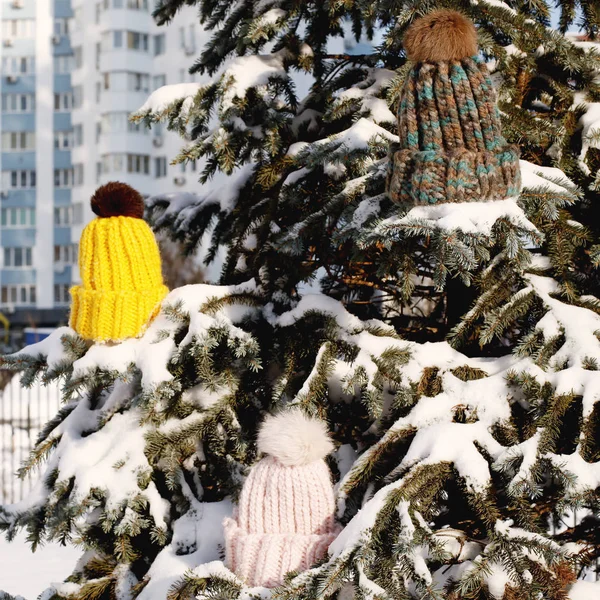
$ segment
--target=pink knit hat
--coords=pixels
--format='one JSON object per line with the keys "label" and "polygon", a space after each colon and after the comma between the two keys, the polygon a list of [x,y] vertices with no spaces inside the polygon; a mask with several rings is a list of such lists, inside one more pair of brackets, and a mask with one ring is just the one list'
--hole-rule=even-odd
{"label": "pink knit hat", "polygon": [[225,520],[226,565],[250,586],[275,587],[282,584],[286,574],[291,571],[304,571],[325,556],[328,547],[341,530],[334,520],[335,503],[330,472],[323,458],[334,449],[325,425],[321,420],[309,418],[297,408],[267,418],[260,428],[258,439],[258,450],[267,456],[254,465],[243,487],[239,504],[234,516]]}

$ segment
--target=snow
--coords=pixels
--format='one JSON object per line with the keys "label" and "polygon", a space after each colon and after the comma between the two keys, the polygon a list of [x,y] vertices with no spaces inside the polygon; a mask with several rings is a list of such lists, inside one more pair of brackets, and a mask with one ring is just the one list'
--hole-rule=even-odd
{"label": "snow", "polygon": [[84,435],[88,427],[95,425],[93,415],[84,402],[80,402],[78,406],[60,429],[62,437],[53,458],[59,471],[58,481],[68,481],[72,476],[75,482],[72,496],[73,502],[81,502],[95,489],[104,490],[106,495],[106,505],[108,510],[118,510],[124,498],[132,500],[137,496],[145,497],[148,501],[150,512],[157,527],[166,529],[166,520],[169,510],[169,504],[160,497],[154,483],[150,482],[145,490],[139,490],[138,476],[151,470],[144,452],[146,446],[144,435],[148,430],[147,426],[141,426],[141,410],[132,408],[124,413],[116,414],[101,428],[92,435]]}
{"label": "snow", "polygon": [[568,596],[569,600],[595,600],[596,598],[600,598],[600,581],[594,582],[582,581],[578,581],[570,588]]}
{"label": "snow", "polygon": [[[518,198],[508,198],[504,200],[489,202],[445,203],[427,206],[415,206],[403,215],[398,215],[382,220],[375,228],[374,232],[384,236],[395,228],[405,228],[423,227],[452,232],[459,231],[466,234],[492,236],[494,226],[499,219],[506,219],[524,232],[528,232],[533,239],[541,239],[541,234],[529,220],[518,203]],[[553,192],[572,195],[573,184],[558,168],[543,167],[521,160],[522,189],[542,187]],[[357,217],[359,225],[362,218],[377,209],[374,204],[367,204]]]}
{"label": "snow", "polygon": [[136,111],[135,115],[144,116],[149,113],[152,113],[161,116],[173,102],[182,99],[193,99],[201,88],[201,84],[197,83],[180,83],[163,86],[152,92],[144,104]]}
{"label": "snow", "polygon": [[241,189],[246,185],[254,173],[256,165],[252,163],[247,163],[234,169],[231,174],[217,176],[202,186],[200,193],[179,192],[155,195],[149,198],[147,202],[150,207],[166,201],[168,205],[162,214],[156,218],[156,226],[160,227],[168,218],[175,217],[173,227],[177,229],[187,229],[188,225],[198,212],[211,205],[217,205],[222,212],[228,213],[234,209]]}
{"label": "snow", "polygon": [[559,455],[551,453],[545,453],[544,457],[548,459],[557,467],[562,471],[570,474],[576,478],[572,488],[575,493],[579,492],[583,493],[589,490],[597,489],[600,485],[600,461],[593,463],[588,462],[577,452],[567,455]]}
{"label": "snow", "polygon": [[[132,395],[128,382],[131,364],[142,369],[145,392],[169,381],[167,366],[171,358],[194,344],[203,345],[211,328],[224,328],[236,350],[251,346],[255,340],[239,326],[245,317],[263,316],[272,327],[288,327],[299,323],[307,314],[317,311],[333,318],[328,334],[359,349],[352,362],[329,357],[327,344],[323,344],[312,368],[305,371],[299,393],[288,402],[298,402],[310,391],[320,361],[331,361],[327,383],[331,402],[346,400],[356,382],[373,391],[378,373],[377,359],[389,348],[406,351],[406,363],[400,367],[406,384],[418,382],[425,367],[438,367],[443,391],[432,397],[424,396],[390,427],[380,440],[357,457],[354,448],[343,445],[335,454],[342,478],[338,485],[338,515],[343,515],[352,479],[389,441],[416,431],[407,450],[381,484],[364,495],[362,507],[330,546],[327,565],[344,557],[365,542],[383,506],[421,466],[450,462],[471,491],[483,495],[491,484],[491,472],[505,469],[512,490],[529,481],[535,463],[543,457],[579,477],[565,492],[577,495],[600,485],[600,465],[584,462],[579,446],[572,455],[540,454],[541,429],[514,447],[504,447],[490,434],[494,426],[510,422],[512,402],[521,401],[520,391],[507,381],[508,372],[528,373],[541,383],[550,382],[560,394],[572,391],[583,395],[584,416],[588,416],[600,397],[600,372],[583,369],[587,357],[600,358],[600,343],[593,332],[600,329],[600,314],[556,300],[557,283],[547,277],[525,274],[525,286],[518,294],[535,293],[548,310],[537,326],[546,339],[563,331],[566,340],[554,359],[568,364],[559,370],[544,370],[527,357],[468,358],[444,342],[418,344],[399,339],[392,328],[378,321],[361,321],[336,300],[307,287],[295,305],[278,315],[272,305],[253,307],[233,303],[206,310],[207,301],[234,293],[257,291],[253,280],[239,286],[191,285],[172,291],[165,302],[189,317],[188,331],[177,344],[173,333],[182,326],[162,311],[141,338],[118,346],[94,345],[74,365],[77,376],[84,377],[100,364],[121,374],[113,390],[103,398],[100,407],[92,411],[85,395],[53,435],[62,436],[49,460],[48,469],[59,469],[59,480],[75,476],[74,496],[81,499],[94,485],[105,491],[109,510],[130,503],[136,493],[145,496],[155,525],[166,527],[168,506],[151,485],[143,491],[138,488],[135,477],[149,468],[144,452],[149,423],[142,423],[142,409],[128,406]],[[199,576],[215,575],[236,580],[222,564],[222,519],[233,511],[230,501],[203,503],[188,494],[192,509],[172,524],[175,531],[171,542],[151,566],[150,581],[142,593],[142,600],[165,597],[168,590],[187,570]],[[477,564],[493,542],[485,541],[461,545],[461,532],[430,532],[435,536],[445,536],[448,550],[462,562],[443,572],[429,572],[430,558],[427,546],[411,544],[414,531],[428,529],[412,504],[412,513],[405,503],[398,507],[404,527],[401,541],[410,549],[410,559],[419,576],[417,581],[437,584],[450,577],[459,577]],[[184,401],[202,410],[211,409],[230,389],[209,390],[200,385],[185,391]],[[508,580],[502,568],[492,565],[485,580],[493,596],[500,599]],[[63,330],[21,353],[57,355]],[[506,522],[497,523],[497,534],[516,539],[541,539]],[[460,365],[484,370],[488,377],[464,382],[451,371]],[[46,501],[48,491],[38,488],[22,509]],[[356,573],[366,591],[376,596],[378,587],[363,573]],[[165,433],[182,423],[172,418],[157,429]],[[466,423],[456,422],[457,409],[469,417]],[[190,423],[204,418],[201,411],[188,416]],[[524,458],[517,469],[512,466],[514,457]],[[267,591],[257,590],[259,596],[268,597]],[[126,509],[123,522],[132,516]],[[99,422],[107,423],[96,432]]]}
{"label": "snow", "polygon": [[589,168],[584,162],[587,152],[591,148],[596,148],[600,147],[600,141],[591,139],[593,135],[600,136],[600,103],[587,103],[587,111],[580,117],[579,124],[582,128],[581,137],[582,135],[582,146],[580,154],[580,163],[589,174]]}
{"label": "snow", "polygon": [[[82,378],[99,367],[108,371],[127,373],[132,365],[138,367],[142,372],[142,385],[148,391],[172,380],[172,376],[168,371],[167,366],[176,349],[173,337],[179,325],[162,311],[152,322],[142,337],[128,339],[117,345],[102,343],[93,344],[84,356],[73,363],[74,372],[73,377]],[[254,282],[249,282],[238,286],[219,286],[204,284],[191,285],[176,289],[169,293],[163,302],[163,306],[180,306],[180,310],[188,314],[193,315],[187,341],[191,342],[193,336],[202,336],[210,327],[222,325],[232,325],[234,320],[240,322],[253,309],[246,307],[224,306],[212,317],[197,311],[208,300],[222,297],[234,293],[242,293],[254,290]],[[45,355],[54,360],[65,355],[61,339],[64,334],[77,335],[72,329],[64,327],[59,329],[45,339],[12,356],[20,357],[26,352],[35,355]],[[241,340],[248,340],[248,335],[239,329],[238,335]]]}
{"label": "snow", "polygon": [[12,595],[20,595],[29,600],[36,599],[52,582],[60,582],[70,575],[82,551],[71,546],[63,546],[56,544],[48,544],[41,547],[34,553],[31,552],[30,546],[26,540],[26,533],[20,533],[12,542],[8,542],[4,537],[0,535],[0,591],[4,591]]}
{"label": "snow", "polygon": [[200,503],[192,497],[192,508],[173,524],[173,538],[170,544],[163,549],[154,561],[149,572],[150,582],[139,596],[139,600],[155,600],[168,597],[170,588],[190,570],[198,575],[202,572],[220,575],[235,579],[235,576],[224,567],[223,563],[219,561],[221,549],[224,544],[223,519],[231,516],[233,508],[229,500],[212,503]]}
{"label": "snow", "polygon": [[511,582],[509,577],[503,566],[497,563],[490,563],[490,572],[487,578],[488,588],[491,596],[497,600],[501,600],[504,596],[506,586],[510,584]]}
{"label": "snow", "polygon": [[554,167],[544,167],[536,165],[527,161],[521,160],[520,164],[522,184],[522,189],[541,187],[547,188],[551,192],[563,193],[570,188],[574,188],[575,184],[559,169]]}
{"label": "snow", "polygon": [[517,12],[511,7],[506,3],[501,0],[471,0],[471,5],[476,5],[480,3],[504,9],[505,10],[516,16]]}
{"label": "snow", "polygon": [[460,423],[446,423],[436,424],[419,429],[407,453],[400,464],[397,470],[408,469],[415,465],[424,465],[451,462],[463,478],[468,487],[474,492],[484,493],[491,482],[489,467],[487,462],[475,445],[478,444],[487,450],[492,457],[498,456],[502,450],[502,446],[496,442],[489,432],[487,423],[479,421],[475,423],[464,424]]}
{"label": "snow", "polygon": [[283,19],[288,14],[285,10],[278,8],[273,8],[264,13],[260,17],[260,25],[267,25],[274,24]]}
{"label": "snow", "polygon": [[363,117],[359,119],[350,127],[344,131],[329,138],[317,141],[318,144],[339,144],[345,149],[349,151],[367,149],[373,141],[397,141],[397,136],[373,122]]}
{"label": "snow", "polygon": [[396,116],[391,111],[385,98],[378,97],[382,92],[386,90],[396,76],[396,72],[386,69],[379,68],[369,69],[366,81],[365,81],[339,93],[335,97],[334,106],[348,100],[360,100],[360,114],[368,113],[370,118],[376,123],[396,123]]}
{"label": "snow", "polygon": [[460,230],[465,233],[479,234],[490,236],[497,219],[506,219],[515,225],[539,235],[538,230],[528,220],[523,210],[519,207],[515,198],[505,200],[490,202],[445,203],[431,206],[417,206],[413,208],[404,216],[400,218],[395,217],[382,221],[378,228],[393,226],[412,225],[417,223],[448,231]]}
{"label": "snow", "polygon": [[61,340],[64,335],[73,335],[74,331],[68,327],[59,327],[50,335],[37,343],[27,346],[27,352],[24,352],[24,349],[11,355],[15,358],[22,356],[38,356],[45,357],[49,370],[54,369],[68,359],[68,354]]}
{"label": "snow", "polygon": [[284,65],[285,52],[281,51],[277,53],[265,55],[251,55],[238,57],[230,61],[222,74],[227,86],[223,95],[222,108],[227,109],[232,106],[236,98],[244,99],[249,88],[265,86],[271,78],[277,77],[283,79],[288,77]]}

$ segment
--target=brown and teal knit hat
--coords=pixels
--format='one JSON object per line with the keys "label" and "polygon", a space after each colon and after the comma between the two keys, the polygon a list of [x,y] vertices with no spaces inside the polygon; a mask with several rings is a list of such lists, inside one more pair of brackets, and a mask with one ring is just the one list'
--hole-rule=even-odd
{"label": "brown and teal knit hat", "polygon": [[502,135],[498,109],[495,102],[495,94],[486,65],[476,56],[478,52],[476,31],[473,23],[460,13],[450,10],[437,10],[415,21],[406,32],[404,46],[408,57],[413,63],[401,92],[398,112],[399,142],[391,145],[386,191],[394,202],[421,205],[445,203],[501,200],[518,194],[520,187],[519,153],[516,147],[508,144]]}

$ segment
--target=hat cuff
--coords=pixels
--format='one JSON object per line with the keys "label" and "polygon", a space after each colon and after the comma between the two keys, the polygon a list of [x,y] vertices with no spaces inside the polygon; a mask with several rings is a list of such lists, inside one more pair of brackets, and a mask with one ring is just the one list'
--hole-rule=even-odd
{"label": "hat cuff", "polygon": [[267,534],[249,533],[241,529],[234,518],[226,518],[224,524],[226,547],[226,566],[251,587],[261,586],[271,588],[283,584],[285,575],[291,571],[305,571],[325,556],[329,546],[339,534],[338,529],[326,534],[266,533]]}
{"label": "hat cuff", "polygon": [[463,149],[447,152],[428,150],[402,149],[399,144],[393,143],[391,147],[386,188],[389,196],[394,202],[418,205],[427,205],[444,203],[475,202],[501,200],[518,195],[521,184],[519,161],[519,152],[516,146],[506,144],[494,151],[474,151]]}
{"label": "hat cuff", "polygon": [[162,285],[146,290],[129,291],[119,290],[92,290],[79,286],[75,286],[70,289],[72,303],[69,324],[78,334],[87,339],[98,342],[103,341],[121,341],[127,338],[136,337],[142,335],[149,323],[158,311],[160,304],[168,292],[168,287]]}

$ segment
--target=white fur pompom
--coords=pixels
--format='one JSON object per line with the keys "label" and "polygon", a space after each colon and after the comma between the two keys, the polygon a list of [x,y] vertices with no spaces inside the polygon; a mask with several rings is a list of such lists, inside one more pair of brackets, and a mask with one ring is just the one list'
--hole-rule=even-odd
{"label": "white fur pompom", "polygon": [[268,416],[260,427],[258,438],[258,448],[260,452],[273,456],[285,466],[296,466],[305,465],[325,457],[333,450],[334,446],[329,436],[326,424],[322,421],[308,416],[298,409],[291,409],[274,416]]}

